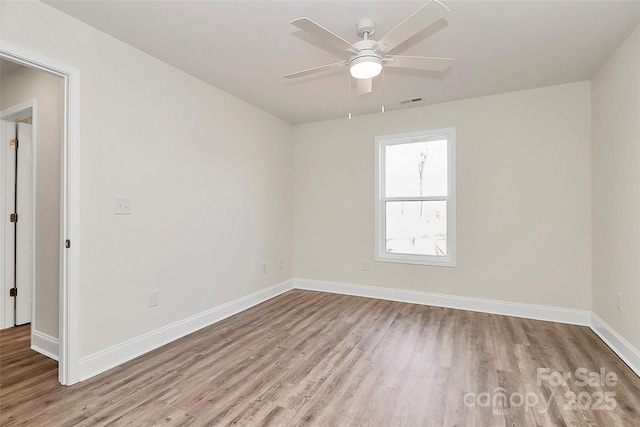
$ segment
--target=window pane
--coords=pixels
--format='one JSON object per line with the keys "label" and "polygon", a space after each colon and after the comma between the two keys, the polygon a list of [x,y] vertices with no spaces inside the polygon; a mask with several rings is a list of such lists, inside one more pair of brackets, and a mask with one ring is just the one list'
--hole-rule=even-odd
{"label": "window pane", "polygon": [[447,196],[447,140],[441,140],[434,141],[389,145],[385,149],[385,193],[387,197]]}
{"label": "window pane", "polygon": [[420,255],[441,256],[447,256],[447,222],[446,201],[405,201],[403,202],[386,202],[386,242],[385,249],[387,253],[396,253]]}

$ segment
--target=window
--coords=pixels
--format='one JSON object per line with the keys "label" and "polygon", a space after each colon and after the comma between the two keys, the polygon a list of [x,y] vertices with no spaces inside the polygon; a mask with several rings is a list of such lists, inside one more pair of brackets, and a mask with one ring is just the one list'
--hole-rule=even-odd
{"label": "window", "polygon": [[455,266],[455,128],[443,129],[376,137],[376,261],[446,266]]}

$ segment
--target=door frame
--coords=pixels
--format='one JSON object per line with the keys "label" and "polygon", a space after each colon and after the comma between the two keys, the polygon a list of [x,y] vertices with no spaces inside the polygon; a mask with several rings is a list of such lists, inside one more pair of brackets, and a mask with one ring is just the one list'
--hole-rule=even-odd
{"label": "door frame", "polygon": [[[36,295],[35,289],[36,273],[36,245],[35,241],[36,229],[36,193],[35,189],[37,184],[36,178],[37,124],[37,99],[32,99],[0,111],[0,120],[10,122],[18,122],[32,116],[32,172],[32,185],[30,191],[32,211],[34,219],[30,230],[33,242],[31,252],[31,293],[32,301],[30,305],[32,325],[36,323],[35,313]],[[15,311],[13,302],[8,295],[9,290],[13,285],[13,271],[15,265],[10,269],[7,265],[7,256],[6,251],[12,248],[15,242],[10,245],[4,238],[0,248],[0,254],[4,264],[3,269],[5,287],[0,290],[4,297],[3,302],[0,306],[0,327],[6,328],[14,325],[15,313],[12,319],[8,318],[9,311]],[[3,218],[1,226],[2,236],[6,238],[6,231],[8,223],[6,219],[13,209],[9,207],[6,195],[6,182],[0,190],[2,197],[0,208]],[[5,159],[0,165],[0,176],[7,179],[7,172],[6,155],[9,149],[3,139],[0,149],[0,158]],[[31,342],[33,342],[34,327],[31,327]]]}
{"label": "door frame", "polygon": [[[80,381],[79,355],[79,278],[80,230],[79,226],[80,212],[80,154],[79,133],[80,71],[76,68],[9,42],[0,39],[0,57],[27,67],[43,71],[62,78],[62,86],[61,182],[60,249],[59,352],[58,378],[61,384],[70,385]],[[64,245],[68,238],[72,246],[67,249]]]}

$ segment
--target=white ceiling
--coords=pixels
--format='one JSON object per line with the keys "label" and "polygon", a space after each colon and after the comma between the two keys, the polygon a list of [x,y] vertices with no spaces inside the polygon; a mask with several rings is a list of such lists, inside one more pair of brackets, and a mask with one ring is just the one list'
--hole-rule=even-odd
{"label": "white ceiling", "polygon": [[356,96],[347,68],[291,81],[281,75],[304,69],[340,61],[338,57],[318,47],[319,43],[288,23],[295,18],[307,16],[350,42],[357,42],[356,23],[360,18],[369,17],[376,22],[375,40],[385,34],[422,5],[423,1],[88,1],[65,1],[46,3],[190,74],[294,124],[337,118],[380,111],[382,105],[388,110],[404,108],[400,101],[421,97],[423,101],[412,105],[421,105],[590,79],[613,51],[640,23],[640,1],[444,1],[451,11],[443,10],[448,26],[428,38],[418,37],[412,39],[404,52],[392,52],[410,55],[455,57],[454,66],[446,73],[439,75],[388,68],[375,80],[372,94]]}

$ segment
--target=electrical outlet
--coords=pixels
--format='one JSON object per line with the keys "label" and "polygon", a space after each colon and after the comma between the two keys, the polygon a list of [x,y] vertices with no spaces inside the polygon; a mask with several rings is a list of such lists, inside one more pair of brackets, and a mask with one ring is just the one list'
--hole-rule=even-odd
{"label": "electrical outlet", "polygon": [[362,263],[362,270],[365,271],[369,271],[369,262],[366,260],[365,259]]}
{"label": "electrical outlet", "polygon": [[114,215],[132,215],[132,198],[116,198],[115,200]]}
{"label": "electrical outlet", "polygon": [[284,269],[284,260],[280,260],[280,270]]}
{"label": "electrical outlet", "polygon": [[619,311],[623,311],[623,297],[621,293],[617,293],[617,308]]}
{"label": "electrical outlet", "polygon": [[159,290],[154,290],[149,293],[149,307],[154,307],[159,305]]}
{"label": "electrical outlet", "polygon": [[266,274],[267,272],[267,264],[265,263],[263,264],[262,265],[262,274]]}

